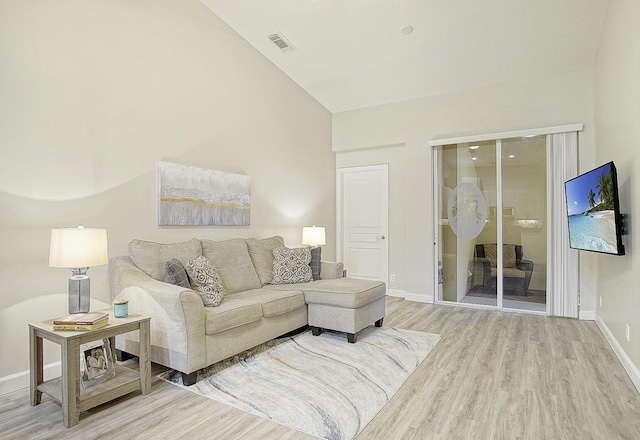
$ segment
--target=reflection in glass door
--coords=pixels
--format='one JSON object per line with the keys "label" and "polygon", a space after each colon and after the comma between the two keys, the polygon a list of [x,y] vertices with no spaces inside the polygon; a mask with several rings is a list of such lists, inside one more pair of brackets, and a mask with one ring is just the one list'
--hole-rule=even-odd
{"label": "reflection in glass door", "polygon": [[546,137],[536,137],[454,144],[435,147],[434,176],[436,180],[436,233],[438,272],[437,299],[440,301],[546,312]]}
{"label": "reflection in glass door", "polygon": [[546,301],[547,219],[546,135],[532,138],[518,138],[502,140],[502,177],[503,223],[502,234],[504,246],[503,259],[503,307],[508,308],[523,309],[546,312]]}

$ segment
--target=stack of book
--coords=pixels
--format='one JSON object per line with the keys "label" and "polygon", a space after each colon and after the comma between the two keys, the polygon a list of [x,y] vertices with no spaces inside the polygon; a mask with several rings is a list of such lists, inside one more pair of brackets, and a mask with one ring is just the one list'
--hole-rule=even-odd
{"label": "stack of book", "polygon": [[53,330],[80,331],[88,331],[98,329],[104,327],[108,324],[108,313],[98,312],[90,312],[88,313],[72,314],[63,318],[55,319],[53,322]]}

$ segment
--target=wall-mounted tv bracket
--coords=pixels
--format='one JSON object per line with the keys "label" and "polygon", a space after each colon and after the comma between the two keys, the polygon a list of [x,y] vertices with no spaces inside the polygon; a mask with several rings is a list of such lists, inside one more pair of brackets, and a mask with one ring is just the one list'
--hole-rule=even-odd
{"label": "wall-mounted tv bracket", "polygon": [[621,212],[620,217],[620,222],[621,232],[620,230],[621,235],[628,235],[628,226],[627,228],[628,215],[626,214],[622,214]]}

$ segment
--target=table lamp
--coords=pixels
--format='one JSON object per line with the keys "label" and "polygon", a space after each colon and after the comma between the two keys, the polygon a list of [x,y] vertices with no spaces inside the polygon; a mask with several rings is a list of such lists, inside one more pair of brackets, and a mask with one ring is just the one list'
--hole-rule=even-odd
{"label": "table lamp", "polygon": [[51,230],[51,236],[49,262],[49,267],[62,267],[71,269],[72,275],[69,279],[69,314],[90,312],[90,279],[87,273],[88,267],[108,264],[107,230],[102,228],[85,228],[81,225],[76,228],[60,228]]}
{"label": "table lamp", "polygon": [[311,227],[303,227],[302,238],[302,243],[300,244],[307,245],[314,247],[318,247],[326,244],[325,231],[325,227],[316,227],[315,225]]}
{"label": "table lamp", "polygon": [[326,245],[325,232],[325,227],[316,227],[315,225],[311,227],[303,227],[302,238],[302,244],[311,246],[311,268],[314,280],[320,279],[321,267],[321,245]]}

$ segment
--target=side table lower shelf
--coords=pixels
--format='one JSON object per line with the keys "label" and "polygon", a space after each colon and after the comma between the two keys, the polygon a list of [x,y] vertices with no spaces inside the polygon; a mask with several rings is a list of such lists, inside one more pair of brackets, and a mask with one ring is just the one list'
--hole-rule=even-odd
{"label": "side table lower shelf", "polygon": [[[84,411],[140,389],[140,376],[138,372],[126,367],[115,364],[116,376],[86,389],[80,387],[80,401],[78,411]],[[38,385],[37,389],[59,401],[62,401],[62,377],[57,377]]]}

